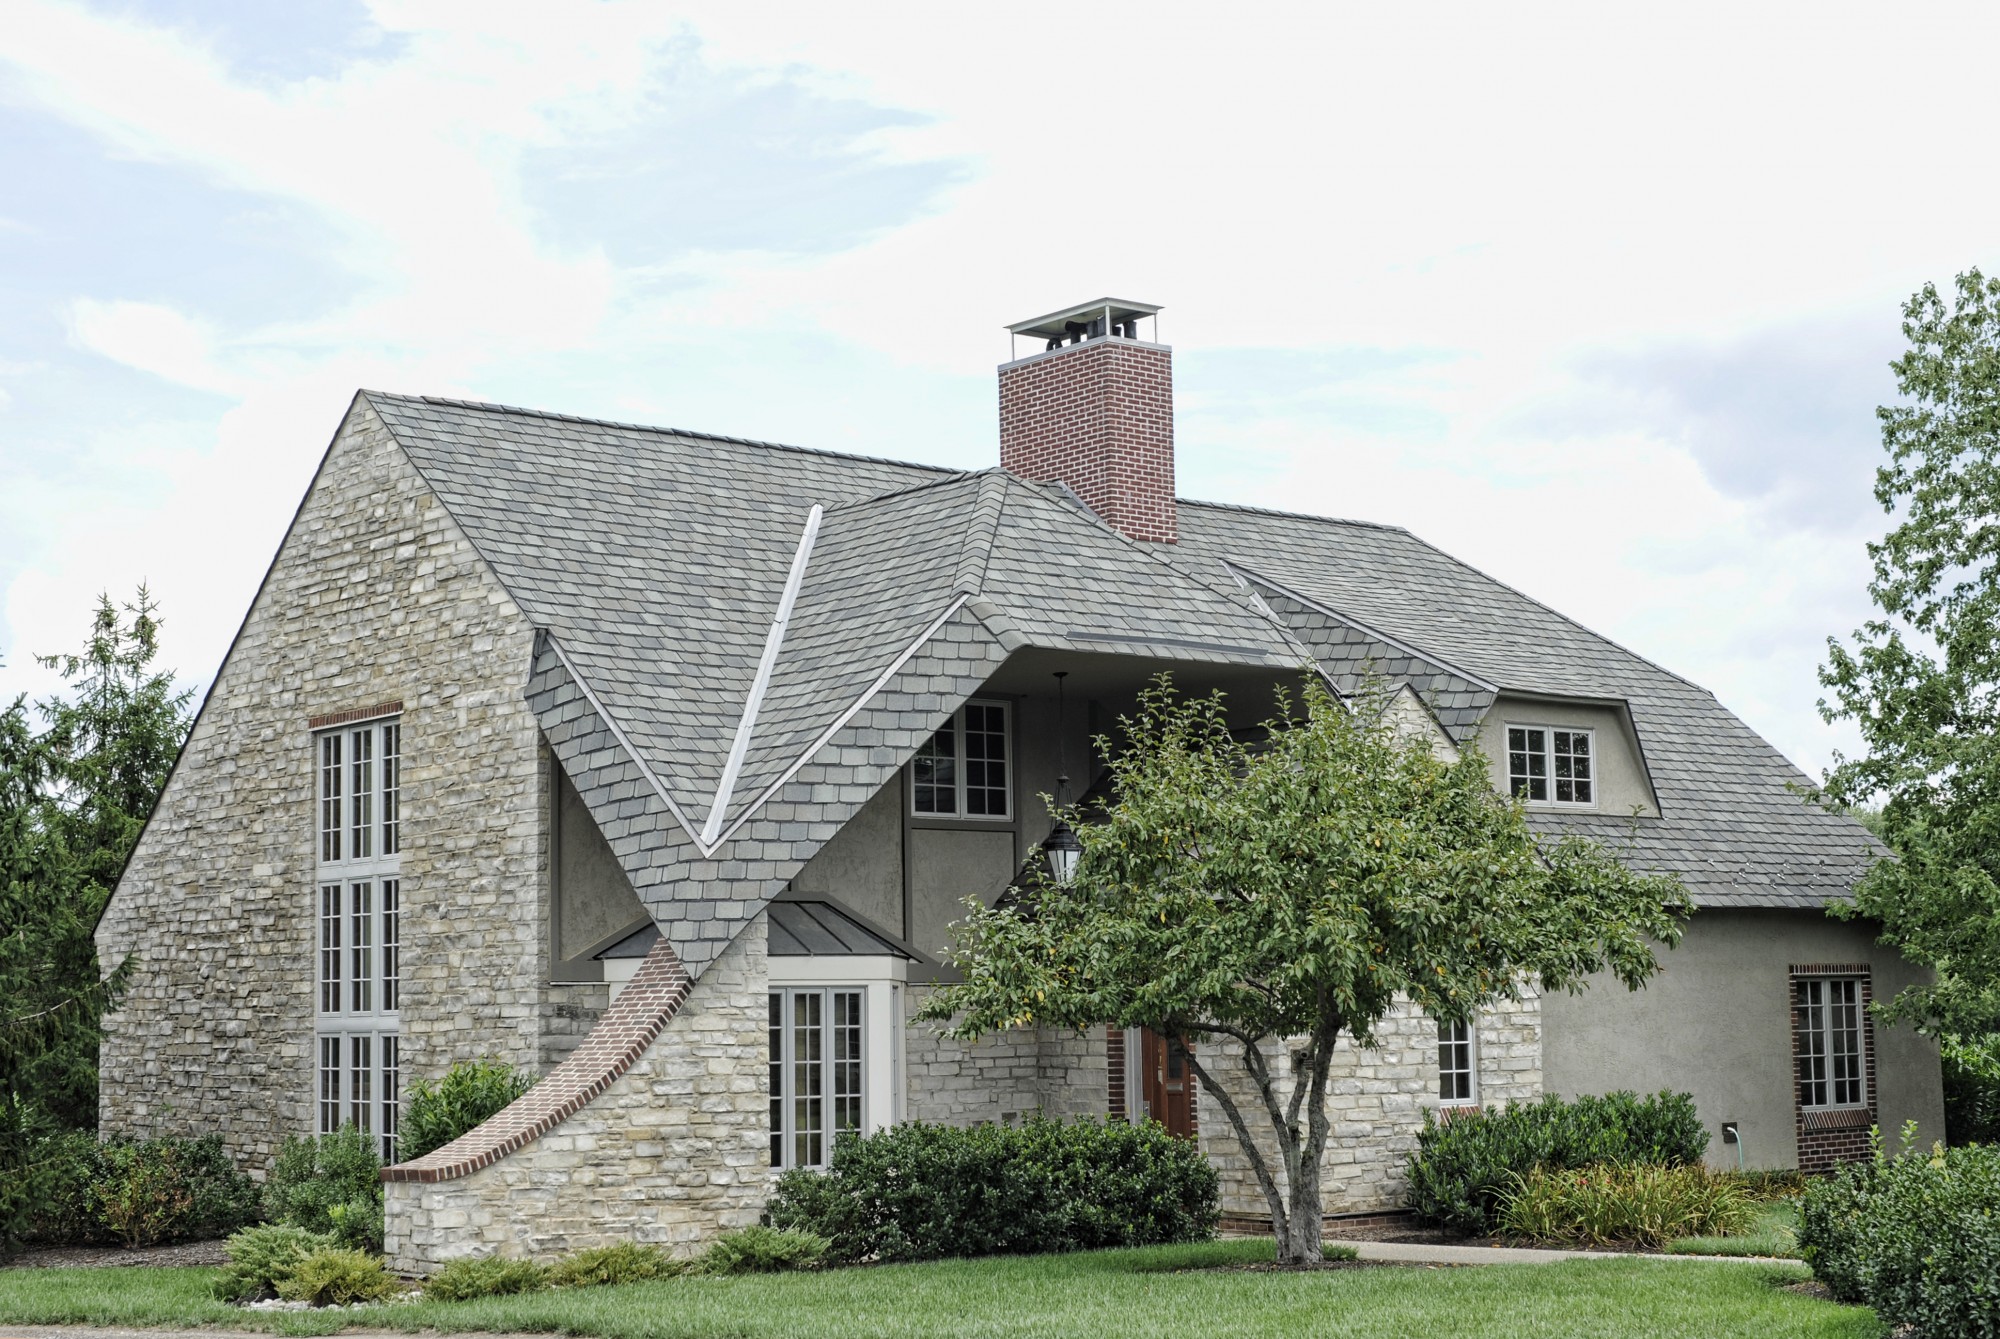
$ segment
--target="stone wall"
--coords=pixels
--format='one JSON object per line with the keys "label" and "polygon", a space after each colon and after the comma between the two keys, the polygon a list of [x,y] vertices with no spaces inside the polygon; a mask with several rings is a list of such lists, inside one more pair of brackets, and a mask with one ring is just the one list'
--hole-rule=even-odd
{"label": "stone wall", "polygon": [[[1437,1025],[1413,1006],[1402,1005],[1379,1025],[1375,1049],[1359,1048],[1343,1037],[1334,1064],[1329,1104],[1332,1126],[1321,1180],[1326,1214],[1399,1208],[1406,1186],[1404,1167],[1422,1124],[1424,1107],[1435,1104],[1437,1077]],[[1520,1004],[1498,1006],[1479,1015],[1476,1032],[1477,1100],[1484,1104],[1538,1098],[1542,1088],[1540,999],[1530,992]],[[1205,1086],[1199,1096],[1200,1143],[1221,1176],[1223,1213],[1268,1219],[1270,1210],[1224,1111]],[[1232,1047],[1213,1042],[1202,1050],[1203,1069],[1225,1082],[1275,1171],[1278,1166],[1273,1147],[1263,1135],[1270,1125]],[[1290,1094],[1290,1062],[1274,1059],[1282,1095]]]}
{"label": "stone wall", "polygon": [[[1016,1029],[968,1043],[940,1038],[931,1023],[909,1025],[905,1035],[906,1118],[955,1125],[1014,1122],[1038,1111],[1051,1117],[1105,1116],[1108,1104],[1105,1040],[1102,1028],[1085,1034],[1053,1029]],[[908,1014],[918,1013],[933,992],[930,987],[912,986],[908,994]]]}
{"label": "stone wall", "polygon": [[544,1259],[579,1249],[633,1239],[690,1252],[717,1232],[757,1222],[770,1182],[768,1139],[765,922],[760,916],[705,972],[655,1041],[602,1093],[540,1138],[467,1175],[434,1182],[386,1182],[387,1255],[399,1272],[426,1273],[452,1258],[485,1254]]}
{"label": "stone wall", "polygon": [[482,1053],[533,1068],[588,1020],[560,1016],[564,1005],[590,1010],[599,1000],[554,1000],[546,985],[546,774],[523,693],[533,630],[366,404],[358,402],[335,440],[217,678],[184,753],[97,932],[103,962],[137,956],[132,988],[108,1021],[102,1051],[101,1114],[106,1131],[221,1134],[233,1155],[261,1172],[284,1135],[313,1128],[314,765],[309,717],[399,700],[403,703],[403,1061],[406,1080]]}

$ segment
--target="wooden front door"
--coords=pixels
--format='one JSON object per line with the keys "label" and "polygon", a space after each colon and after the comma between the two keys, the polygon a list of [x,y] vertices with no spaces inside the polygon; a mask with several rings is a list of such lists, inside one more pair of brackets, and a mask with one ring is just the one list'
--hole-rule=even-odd
{"label": "wooden front door", "polygon": [[1141,1093],[1147,1115],[1164,1125],[1170,1134],[1192,1138],[1196,1133],[1194,1102],[1195,1083],[1180,1041],[1143,1029],[1139,1032]]}

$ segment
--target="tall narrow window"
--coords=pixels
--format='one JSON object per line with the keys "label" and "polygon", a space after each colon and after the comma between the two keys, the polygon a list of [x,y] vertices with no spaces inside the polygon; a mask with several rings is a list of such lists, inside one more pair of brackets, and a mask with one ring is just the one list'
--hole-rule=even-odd
{"label": "tall narrow window", "polygon": [[962,706],[932,738],[919,747],[910,764],[910,789],[912,813],[917,816],[1007,820],[1011,815],[1011,758],[1008,705],[1001,702],[974,701]]}
{"label": "tall narrow window", "polygon": [[327,1013],[338,1013],[342,1007],[342,889],[339,883],[323,885],[320,890],[320,1011]]}
{"label": "tall narrow window", "polygon": [[825,1166],[837,1135],[862,1130],[865,1074],[863,992],[855,989],[798,988],[770,991],[771,1165],[780,1167]]}
{"label": "tall narrow window", "polygon": [[381,1054],[380,1061],[381,1085],[380,1102],[381,1124],[381,1156],[385,1165],[393,1164],[397,1159],[396,1151],[399,1129],[400,1063],[399,1035],[386,1034],[380,1037]]}
{"label": "tall narrow window", "polygon": [[339,862],[342,858],[343,812],[342,737],[336,733],[323,736],[320,741],[321,818],[321,862]]}
{"label": "tall narrow window", "polygon": [[382,748],[381,771],[381,848],[384,857],[399,853],[400,751],[400,724],[392,722],[381,727]]}
{"label": "tall narrow window", "polygon": [[1797,979],[1794,984],[1795,1051],[1799,1104],[1805,1108],[1858,1107],[1866,1105],[1860,984],[1859,978],[1829,978]]}
{"label": "tall narrow window", "polygon": [[1475,1073],[1473,1032],[1469,1020],[1454,1023],[1442,1022],[1437,1023],[1438,1096],[1441,1103],[1460,1104],[1473,1102]]}
{"label": "tall narrow window", "polygon": [[351,885],[351,1009],[357,1013],[367,1013],[373,1010],[373,936],[375,917],[371,883],[357,882]]}
{"label": "tall narrow window", "polygon": [[382,997],[381,1006],[385,1012],[394,1013],[400,1008],[400,879],[388,878],[381,882],[381,917],[382,939],[380,963]]}
{"label": "tall narrow window", "polygon": [[347,726],[315,737],[313,758],[319,792],[316,896],[317,984],[317,1124],[324,1133],[349,1123],[376,1136],[384,1158],[394,1158],[401,1070],[400,1029],[402,926],[397,790],[402,750],[399,724],[391,721]]}
{"label": "tall narrow window", "polygon": [[375,796],[373,749],[375,729],[369,728],[352,732],[350,739],[350,805],[351,859],[366,859],[373,853],[373,812]]}
{"label": "tall narrow window", "polygon": [[337,1036],[321,1036],[319,1040],[319,1133],[330,1133],[336,1130],[341,1122],[341,1039]]}

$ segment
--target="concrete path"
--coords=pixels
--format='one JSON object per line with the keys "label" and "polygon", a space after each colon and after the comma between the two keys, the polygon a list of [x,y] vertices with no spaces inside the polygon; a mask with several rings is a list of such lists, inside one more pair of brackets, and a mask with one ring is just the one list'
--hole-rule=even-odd
{"label": "concrete path", "polygon": [[1402,1263],[1459,1264],[1544,1264],[1579,1259],[1724,1260],[1767,1264],[1775,1262],[1773,1258],[1699,1255],[1659,1255],[1627,1252],[1419,1243],[1379,1242],[1328,1237],[1327,1246],[1344,1245],[1356,1248],[1361,1260]]}

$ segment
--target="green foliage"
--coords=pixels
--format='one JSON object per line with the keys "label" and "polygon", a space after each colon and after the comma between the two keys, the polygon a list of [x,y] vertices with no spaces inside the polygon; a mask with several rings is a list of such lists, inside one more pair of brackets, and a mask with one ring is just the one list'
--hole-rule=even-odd
{"label": "green foliage", "polygon": [[231,1163],[218,1135],[189,1139],[164,1137],[141,1141],[119,1138],[99,1142],[94,1135],[78,1130],[40,1140],[31,1156],[38,1200],[23,1229],[27,1238],[49,1244],[120,1243],[129,1246],[224,1236],[257,1218],[259,1206],[256,1185]]}
{"label": "green foliage", "polygon": [[1807,1174],[1795,1168],[1778,1168],[1774,1169],[1728,1170],[1720,1174],[1738,1183],[1753,1200],[1766,1204],[1793,1199],[1803,1194],[1813,1182]]}
{"label": "green foliage", "polygon": [[425,1281],[422,1293],[426,1301],[463,1301],[475,1298],[532,1292],[548,1288],[553,1281],[550,1269],[530,1261],[492,1256],[452,1260]]}
{"label": "green foliage", "polygon": [[528,1090],[535,1081],[534,1076],[495,1059],[485,1058],[454,1064],[436,1083],[421,1078],[410,1085],[400,1132],[400,1156],[407,1161],[416,1159],[449,1143],[491,1118]]}
{"label": "green foliage", "polygon": [[230,1236],[225,1246],[228,1262],[214,1284],[214,1295],[220,1300],[241,1303],[275,1297],[280,1284],[291,1278],[298,1265],[315,1252],[338,1245],[330,1236],[312,1233],[292,1225],[272,1224],[246,1228]]}
{"label": "green foliage", "polygon": [[622,1242],[611,1245],[579,1251],[557,1261],[550,1269],[549,1284],[558,1287],[616,1285],[676,1276],[685,1271],[685,1266],[657,1246]]}
{"label": "green foliage", "polygon": [[1629,1091],[1567,1100],[1548,1093],[1539,1102],[1466,1110],[1440,1122],[1428,1110],[1408,1169],[1408,1202],[1422,1221],[1469,1234],[1485,1233],[1498,1225],[1500,1204],[1517,1185],[1537,1169],[1566,1170],[1615,1163],[1674,1167],[1699,1164],[1710,1140],[1689,1095],[1664,1091],[1642,1100]]}
{"label": "green foliage", "polygon": [[1920,1334],[1990,1339],[2000,1335],[2000,1149],[1983,1147],[1916,1149],[1914,1123],[1904,1129],[1901,1152],[1890,1158],[1877,1138],[1873,1158],[1841,1168],[1834,1176],[1810,1188],[1800,1203],[1800,1254],[1839,1300],[1869,1304],[1889,1326],[1911,1326]]}
{"label": "green foliage", "polygon": [[1841,913],[1880,921],[1883,940],[1936,974],[1906,989],[1880,1011],[1941,1033],[1971,1036],[2000,1030],[2000,774],[2000,531],[1991,521],[2000,511],[2000,283],[1972,270],[1958,277],[1951,310],[1930,283],[1905,304],[1903,330],[1910,348],[1893,363],[1902,403],[1877,409],[1888,462],[1878,469],[1874,495],[1896,523],[1869,551],[1874,564],[1869,593],[1881,614],[1855,633],[1849,646],[1831,638],[1820,678],[1833,700],[1820,704],[1828,720],[1851,720],[1864,741],[1863,757],[1837,760],[1825,783],[1828,801],[1837,806],[1880,805],[1880,833],[1899,859],[1875,863]]}
{"label": "green foliage", "polygon": [[0,1251],[19,1238],[44,1191],[36,1181],[39,1147],[52,1133],[96,1127],[98,1022],[130,976],[126,963],[100,974],[92,936],[97,921],[186,736],[188,692],[175,692],[171,675],[153,671],[158,628],[154,605],[144,587],[124,615],[106,598],[100,598],[87,648],[79,655],[37,658],[64,678],[65,692],[35,705],[42,727],[37,731],[24,698],[0,710],[0,973]]}
{"label": "green foliage", "polygon": [[1516,1180],[1499,1209],[1499,1227],[1507,1234],[1539,1240],[1596,1245],[1629,1242],[1659,1248],[1680,1237],[1732,1235],[1747,1229],[1757,1216],[1757,1205],[1741,1184],[1698,1165],[1665,1166],[1640,1163],[1609,1163],[1554,1171],[1537,1167]]}
{"label": "green foliage", "polygon": [[[1099,739],[1117,797],[1098,821],[1065,812],[1083,847],[1077,876],[1066,888],[1044,882],[990,909],[971,901],[951,958],[966,979],[937,993],[921,1014],[965,1038],[1020,1025],[1148,1027],[1168,1037],[1224,1040],[1190,1054],[1195,1073],[1228,1120],[1271,1209],[1283,1260],[1318,1258],[1321,1216],[1319,1172],[1330,1127],[1326,1096],[1335,1047],[1343,1033],[1364,1046],[1396,1001],[1409,998],[1441,1020],[1462,1020],[1487,1002],[1517,998],[1522,982],[1539,977],[1545,989],[1580,989],[1590,973],[1606,971],[1634,989],[1657,969],[1654,943],[1675,944],[1691,905],[1677,881],[1630,872],[1598,845],[1576,838],[1538,842],[1520,807],[1493,794],[1486,763],[1470,749],[1455,763],[1394,728],[1389,696],[1377,684],[1350,707],[1309,679],[1299,719],[1285,697],[1254,743],[1230,730],[1221,697],[1180,699],[1164,676],[1144,693],[1118,747]],[[1212,1066],[1230,1055],[1264,1110],[1246,1116]],[[1287,1097],[1265,1048],[1283,1038],[1296,1081]],[[1248,1124],[1260,1115],[1280,1156],[1274,1166]]]}
{"label": "green foliage", "polygon": [[264,1210],[270,1220],[334,1236],[341,1244],[363,1250],[380,1251],[383,1240],[383,1202],[380,1178],[381,1164],[374,1137],[346,1123],[333,1133],[316,1137],[287,1137],[264,1188]]}
{"label": "green foliage", "polygon": [[767,1209],[771,1225],[808,1231],[829,1240],[831,1263],[1056,1252],[1201,1240],[1212,1237],[1218,1217],[1216,1172],[1192,1141],[1174,1139],[1157,1123],[1098,1122],[1084,1118],[1068,1125],[1035,1117],[1019,1126],[953,1127],[912,1122],[866,1136],[838,1140],[827,1172],[792,1168],[781,1176]]}
{"label": "green foliage", "polygon": [[385,1300],[404,1291],[403,1283],[388,1271],[381,1257],[364,1251],[340,1247],[322,1247],[307,1255],[293,1267],[290,1276],[276,1283],[278,1297],[294,1301],[304,1301],[316,1307],[340,1306]]}
{"label": "green foliage", "polygon": [[1951,1037],[1941,1038],[1943,1090],[1947,1141],[1953,1145],[2000,1144],[2000,1034],[1988,1034],[1974,1041]]}
{"label": "green foliage", "polygon": [[725,1233],[714,1241],[695,1264],[694,1272],[715,1275],[774,1273],[817,1269],[827,1260],[831,1244],[827,1238],[805,1230],[753,1226]]}

